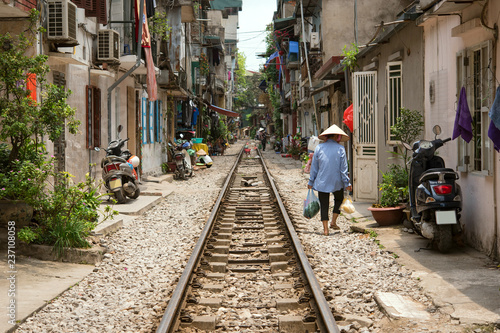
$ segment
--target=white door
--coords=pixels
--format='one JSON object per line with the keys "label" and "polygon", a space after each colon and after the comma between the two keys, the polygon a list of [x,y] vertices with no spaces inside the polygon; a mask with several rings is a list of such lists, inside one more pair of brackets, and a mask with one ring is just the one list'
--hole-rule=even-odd
{"label": "white door", "polygon": [[376,85],[377,79],[376,72],[355,72],[353,75],[353,143],[354,147],[353,152],[353,171],[354,175],[353,182],[353,190],[354,200],[359,201],[377,201],[378,197],[377,182],[378,177],[377,152],[376,138],[377,136],[377,123],[376,119],[377,109],[377,92]]}

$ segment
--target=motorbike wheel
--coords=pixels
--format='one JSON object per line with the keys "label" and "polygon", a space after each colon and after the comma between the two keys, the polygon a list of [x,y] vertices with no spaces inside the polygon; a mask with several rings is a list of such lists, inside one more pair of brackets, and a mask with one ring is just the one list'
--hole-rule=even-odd
{"label": "motorbike wheel", "polygon": [[138,198],[140,194],[140,188],[137,188],[135,192],[131,195],[130,194],[129,198],[134,199]]}
{"label": "motorbike wheel", "polygon": [[181,180],[186,180],[186,178],[185,169],[183,168],[182,167],[179,171],[179,178],[183,179]]}
{"label": "motorbike wheel", "polygon": [[119,190],[114,191],[114,194],[116,199],[119,204],[125,203],[126,201],[126,197],[123,192],[122,188],[117,189]]}
{"label": "motorbike wheel", "polygon": [[445,253],[449,252],[453,244],[452,233],[452,229],[450,226],[446,225],[440,225],[436,227],[438,231],[437,247],[440,252]]}

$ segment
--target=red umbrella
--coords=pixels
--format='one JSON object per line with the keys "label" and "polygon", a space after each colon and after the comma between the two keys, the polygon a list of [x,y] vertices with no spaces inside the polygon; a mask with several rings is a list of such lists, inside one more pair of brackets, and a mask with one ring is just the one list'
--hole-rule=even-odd
{"label": "red umbrella", "polygon": [[347,126],[352,133],[353,129],[353,104],[351,104],[344,112],[343,117],[343,121]]}

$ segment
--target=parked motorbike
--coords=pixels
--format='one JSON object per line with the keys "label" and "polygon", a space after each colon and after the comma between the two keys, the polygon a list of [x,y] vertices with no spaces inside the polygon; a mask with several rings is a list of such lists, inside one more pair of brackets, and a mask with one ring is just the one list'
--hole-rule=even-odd
{"label": "parked motorbike", "polygon": [[191,161],[191,158],[187,152],[190,147],[190,142],[184,142],[175,146],[169,142],[168,145],[172,156],[176,164],[176,169],[174,175],[174,179],[181,179],[185,180],[189,177],[191,177],[193,173],[193,169]]}
{"label": "parked motorbike", "polygon": [[458,235],[462,230],[460,222],[460,213],[462,209],[462,195],[460,185],[455,181],[459,179],[458,174],[452,169],[445,167],[444,161],[441,157],[434,155],[436,150],[452,139],[450,137],[444,140],[436,138],[442,132],[440,126],[436,125],[433,129],[435,139],[431,141],[421,140],[414,143],[412,148],[406,143],[405,148],[413,150],[413,155],[410,162],[409,181],[409,193],[411,216],[411,220],[417,233],[431,241],[432,246],[436,247],[440,252],[447,253],[453,245],[453,236]]}
{"label": "parked motorbike", "polygon": [[122,150],[125,143],[129,140],[128,138],[124,140],[119,138],[110,142],[108,148],[105,149],[107,155],[101,160],[102,176],[106,189],[115,196],[118,203],[122,203],[126,202],[126,196],[132,199],[136,199],[140,194],[140,189],[138,185],[138,176],[135,168],[139,166],[140,161],[139,157],[132,155],[128,149]]}
{"label": "parked motorbike", "polygon": [[276,140],[274,144],[274,148],[275,152],[281,152],[282,150],[282,141],[280,140]]}

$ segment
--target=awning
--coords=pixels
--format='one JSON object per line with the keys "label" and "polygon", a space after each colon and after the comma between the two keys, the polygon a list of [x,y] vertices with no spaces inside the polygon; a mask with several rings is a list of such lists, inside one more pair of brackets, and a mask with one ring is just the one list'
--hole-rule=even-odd
{"label": "awning", "polygon": [[282,30],[286,28],[292,27],[296,22],[296,18],[294,17],[286,17],[288,18],[284,18],[276,19],[274,21],[274,30]]}
{"label": "awning", "polygon": [[240,115],[240,114],[233,111],[228,110],[211,104],[210,103],[209,108],[221,114],[231,117],[239,117]]}
{"label": "awning", "polygon": [[334,67],[338,65],[339,65],[341,61],[344,57],[342,56],[333,56],[325,62],[317,71],[314,75],[314,79],[317,80],[326,80],[339,79],[334,75],[337,73],[332,72],[332,69],[336,68]]}

